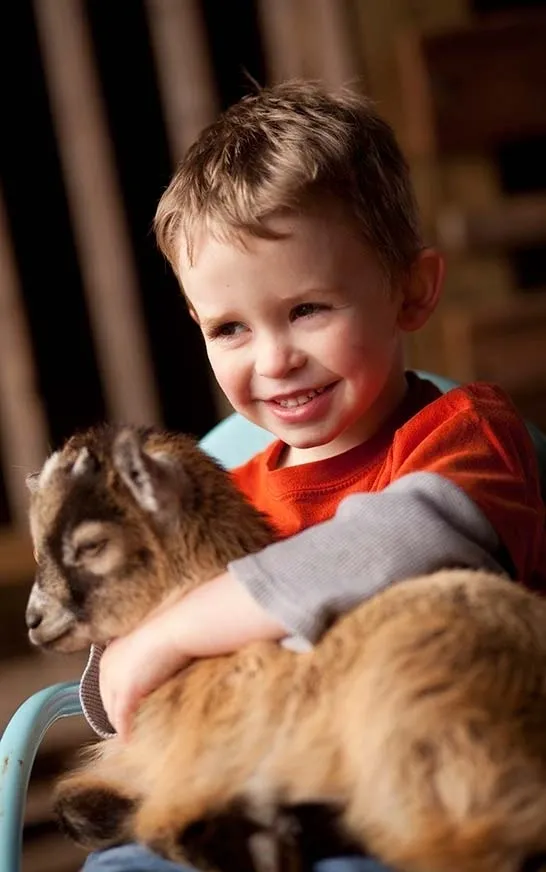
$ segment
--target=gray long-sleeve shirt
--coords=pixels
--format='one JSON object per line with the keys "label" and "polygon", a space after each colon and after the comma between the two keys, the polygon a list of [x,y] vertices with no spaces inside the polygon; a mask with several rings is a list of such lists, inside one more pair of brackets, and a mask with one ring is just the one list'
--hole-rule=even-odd
{"label": "gray long-sleeve shirt", "polygon": [[314,642],[331,620],[395,581],[449,567],[487,568],[499,572],[510,569],[504,564],[497,535],[488,520],[460,488],[441,476],[431,473],[417,472],[405,476],[378,493],[353,494],[342,501],[333,519],[312,527],[289,539],[272,545],[261,552],[232,562],[229,569],[258,602],[293,634]]}

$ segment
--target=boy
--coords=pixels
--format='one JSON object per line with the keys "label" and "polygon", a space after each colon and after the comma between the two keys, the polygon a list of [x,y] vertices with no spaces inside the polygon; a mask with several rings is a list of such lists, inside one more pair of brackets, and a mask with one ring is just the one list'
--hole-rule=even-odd
{"label": "boy", "polygon": [[[294,636],[311,645],[334,617],[395,580],[449,566],[488,567],[539,588],[545,580],[544,514],[533,447],[508,398],[496,387],[476,383],[443,395],[430,383],[403,369],[402,335],[422,327],[434,311],[441,289],[444,268],[439,254],[423,245],[408,169],[389,126],[378,117],[368,101],[352,93],[328,94],[316,85],[300,81],[266,89],[231,108],[197,139],[160,200],[155,221],[156,239],[180,281],[193,318],[201,328],[215,376],[235,409],[278,437],[270,448],[233,473],[236,482],[256,505],[271,516],[284,540],[259,553],[232,563],[224,574],[156,613],[129,637],[113,642],[101,656],[100,689],[104,710],[98,705],[96,656],[82,683],[82,699],[92,723],[127,734],[137,701],[194,658],[228,652],[253,640]],[[86,870],[167,870],[174,867],[133,846],[93,856]],[[345,868],[379,870],[378,864],[354,858]],[[342,868],[335,859],[320,865],[324,871]]]}

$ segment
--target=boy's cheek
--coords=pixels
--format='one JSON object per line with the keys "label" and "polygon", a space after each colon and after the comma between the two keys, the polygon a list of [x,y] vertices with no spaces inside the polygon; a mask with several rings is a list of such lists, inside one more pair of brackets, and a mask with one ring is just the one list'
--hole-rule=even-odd
{"label": "boy's cheek", "polygon": [[232,403],[237,393],[237,378],[233,368],[228,365],[225,361],[220,361],[217,355],[213,355],[209,354],[209,361],[213,372],[217,382],[224,393]]}

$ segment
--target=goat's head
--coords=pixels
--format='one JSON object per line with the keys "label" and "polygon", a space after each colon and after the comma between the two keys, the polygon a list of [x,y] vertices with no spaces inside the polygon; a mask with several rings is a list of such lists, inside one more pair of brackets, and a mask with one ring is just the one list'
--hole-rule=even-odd
{"label": "goat's head", "polygon": [[31,491],[30,524],[38,570],[29,598],[26,615],[30,641],[36,645],[67,652],[107,641],[128,632],[177,585],[182,585],[213,576],[234,556],[240,556],[246,549],[240,545],[224,550],[214,547],[214,521],[233,513],[237,525],[237,508],[244,501],[228,479],[228,475],[187,436],[133,428],[100,427],[75,436],[48,458],[40,472],[26,479]]}

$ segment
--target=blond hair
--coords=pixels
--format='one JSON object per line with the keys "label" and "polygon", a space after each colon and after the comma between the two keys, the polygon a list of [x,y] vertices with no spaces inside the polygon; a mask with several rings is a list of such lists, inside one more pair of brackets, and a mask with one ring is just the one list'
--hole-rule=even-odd
{"label": "blond hair", "polygon": [[317,83],[296,81],[265,88],[233,105],[201,133],[182,161],[159,202],[154,221],[157,244],[176,272],[181,240],[185,242],[191,262],[195,231],[202,226],[210,227],[217,237],[229,239],[246,233],[267,238],[275,237],[266,220],[281,211],[304,208],[310,197],[331,195],[347,207],[366,241],[371,245],[389,275],[409,267],[422,247],[418,212],[406,162],[390,126],[377,114],[370,100],[346,89],[332,94]]}

